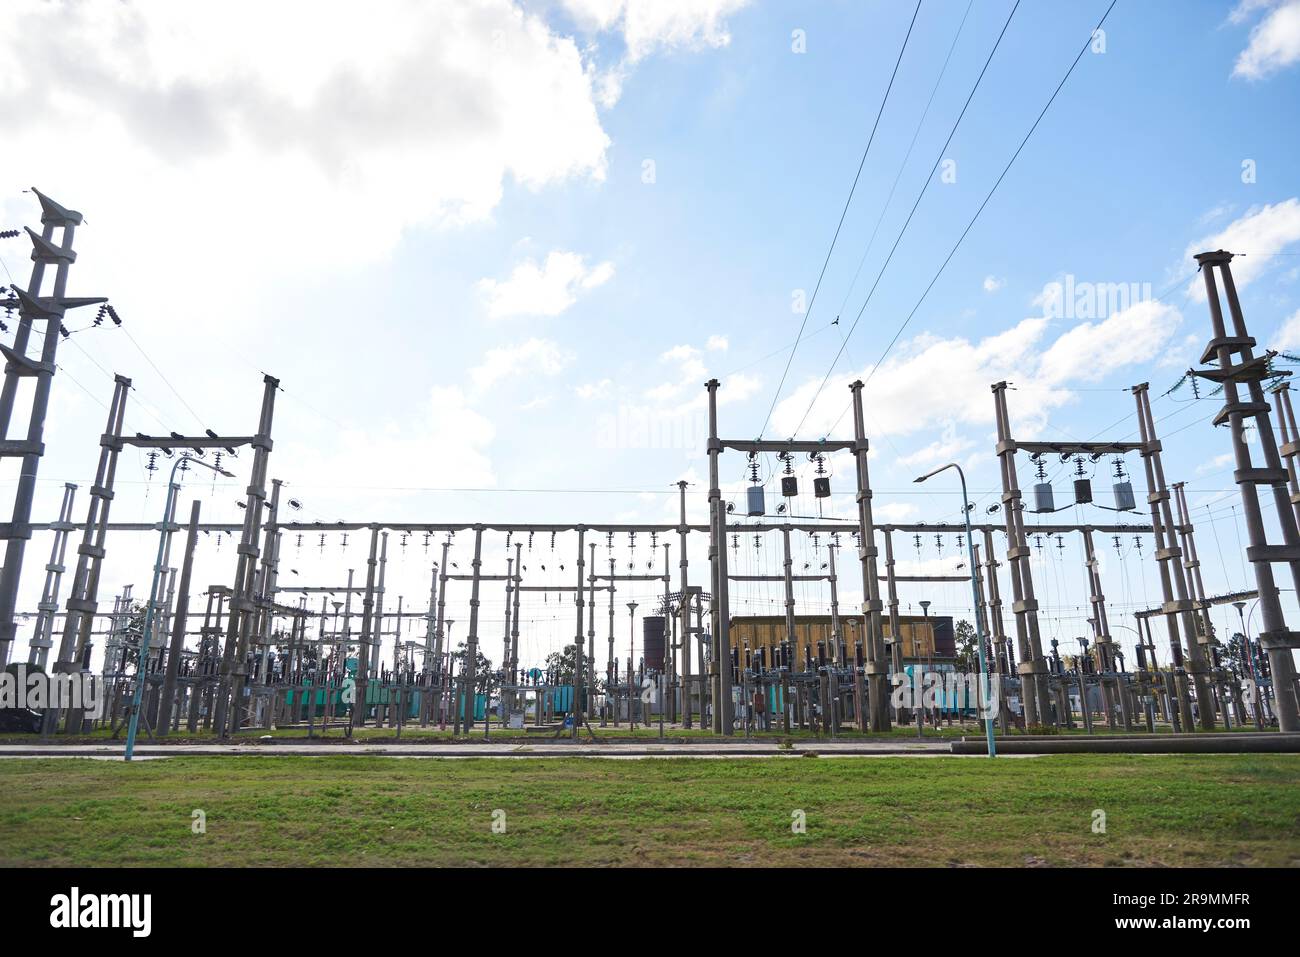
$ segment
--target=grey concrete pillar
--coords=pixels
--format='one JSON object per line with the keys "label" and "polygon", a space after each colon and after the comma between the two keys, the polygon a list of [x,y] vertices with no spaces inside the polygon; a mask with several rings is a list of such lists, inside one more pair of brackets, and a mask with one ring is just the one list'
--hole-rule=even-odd
{"label": "grey concrete pillar", "polygon": [[32,638],[29,647],[29,663],[42,670],[47,668],[49,650],[54,646],[52,637],[54,620],[58,610],[58,599],[61,581],[65,568],[66,547],[70,532],[74,529],[71,519],[77,485],[66,482],[58,521],[52,524],[54,535],[49,561],[46,566],[46,577]]}
{"label": "grey concrete pillar", "polygon": [[862,609],[864,617],[863,641],[866,655],[865,668],[871,731],[889,731],[891,724],[889,709],[889,666],[885,656],[881,616],[882,610],[877,573],[877,549],[875,545],[868,463],[869,446],[865,431],[865,421],[862,400],[863,383],[859,380],[851,384],[854,425],[854,450],[858,514],[859,546],[864,598]]}
{"label": "grey concrete pillar", "polygon": [[[1300,634],[1289,629],[1284,619],[1271,564],[1287,564],[1295,588],[1300,592],[1300,528],[1287,485],[1288,473],[1283,468],[1262,383],[1269,374],[1269,355],[1254,356],[1255,340],[1249,336],[1229,264],[1234,254],[1221,250],[1196,255],[1206,287],[1214,336],[1200,359],[1205,363],[1216,358],[1218,369],[1196,373],[1205,378],[1222,383],[1225,403],[1214,423],[1229,422],[1237,468],[1233,476],[1241,492],[1249,543],[1247,554],[1255,572],[1264,627],[1257,638],[1269,656],[1275,707],[1281,731],[1300,731],[1300,714],[1293,649],[1300,647]],[[1283,545],[1268,544],[1259,501],[1259,485],[1270,486]],[[1246,418],[1253,416],[1264,467],[1253,466],[1245,437]],[[1231,334],[1226,328],[1215,276],[1216,267],[1222,278],[1232,320]],[[1290,457],[1298,450],[1293,439],[1284,450]],[[1245,384],[1249,398],[1241,400],[1238,385]]]}
{"label": "grey concrete pillar", "polygon": [[716,671],[716,694],[714,702],[714,729],[725,736],[732,736],[734,723],[730,658],[730,624],[728,562],[726,552],[726,514],[720,491],[719,462],[721,447],[718,436],[717,413],[717,398],[718,380],[712,379],[707,382],[709,413],[709,443],[708,448],[710,479],[709,501],[710,505],[710,555],[714,584],[713,603],[716,621],[713,638],[713,666]]}
{"label": "grey concrete pillar", "polygon": [[998,441],[997,450],[1001,468],[1003,488],[1002,507],[1008,539],[1007,558],[1012,585],[1013,601],[1020,661],[1018,666],[1027,725],[1046,724],[1049,696],[1047,661],[1043,653],[1030,562],[1031,551],[1027,543],[1015,461],[1016,444],[1011,433],[1006,397],[1007,382],[993,384]]}
{"label": "grey concrete pillar", "polygon": [[247,655],[257,611],[254,599],[259,551],[258,540],[265,500],[275,398],[280,380],[268,375],[264,379],[264,389],[257,431],[251,444],[254,452],[240,543],[237,547],[237,567],[231,598],[221,680],[217,697],[215,725],[221,737],[238,731],[245,705],[244,692],[247,676]]}
{"label": "grey concrete pillar", "polygon": [[172,626],[171,640],[166,659],[166,668],[159,708],[157,731],[160,735],[166,735],[170,727],[179,671],[180,660],[183,652],[194,556],[197,540],[201,502],[196,499],[192,504],[182,562],[178,595]]}

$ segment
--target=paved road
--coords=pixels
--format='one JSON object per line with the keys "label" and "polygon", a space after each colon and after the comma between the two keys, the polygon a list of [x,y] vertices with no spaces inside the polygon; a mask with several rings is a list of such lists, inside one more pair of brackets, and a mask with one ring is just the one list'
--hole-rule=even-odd
{"label": "paved road", "polygon": [[[709,743],[645,742],[612,744],[543,742],[525,744],[459,743],[422,744],[388,743],[309,744],[300,742],[218,744],[136,745],[135,756],[150,759],[186,755],[219,756],[331,755],[373,755],[395,757],[450,759],[481,758],[539,758],[582,757],[624,759],[675,757],[723,759],[744,758],[801,757],[809,753],[837,757],[930,756],[950,754],[949,742],[904,742],[882,741],[829,742],[802,742],[789,749],[779,749],[775,742],[741,742],[723,745]],[[110,759],[122,757],[123,744],[71,745],[48,744],[0,745],[0,758],[70,757]]]}

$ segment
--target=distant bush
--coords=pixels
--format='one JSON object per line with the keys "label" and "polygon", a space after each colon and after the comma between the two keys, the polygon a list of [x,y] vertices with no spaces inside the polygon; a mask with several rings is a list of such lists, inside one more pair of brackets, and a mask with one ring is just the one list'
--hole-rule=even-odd
{"label": "distant bush", "polygon": [[1058,733],[1054,727],[1042,725],[1027,725],[1023,733],[1029,735],[1054,735]]}

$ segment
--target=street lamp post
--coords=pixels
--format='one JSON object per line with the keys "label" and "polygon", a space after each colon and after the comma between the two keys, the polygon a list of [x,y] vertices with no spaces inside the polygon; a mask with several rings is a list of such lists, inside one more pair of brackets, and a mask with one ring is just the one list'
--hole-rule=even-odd
{"label": "street lamp post", "polygon": [[990,703],[991,692],[985,652],[985,632],[974,551],[974,541],[970,518],[971,506],[968,499],[964,473],[957,463],[950,463],[913,480],[918,483],[923,482],[937,474],[951,468],[956,470],[960,479],[972,591],[974,616],[976,620],[977,644],[982,698],[981,705],[985,713],[985,724],[988,755],[991,759],[996,757],[996,747]]}
{"label": "street lamp post", "polygon": [[192,456],[186,454],[180,456],[174,464],[170,474],[163,514],[163,523],[145,617],[138,656],[136,682],[133,691],[124,760],[132,761],[137,732],[151,635],[159,580],[167,538],[167,526],[175,497],[181,488],[176,482],[176,470],[185,462],[193,462],[228,478],[234,478],[233,473]]}
{"label": "street lamp post", "polygon": [[1237,601],[1232,603],[1238,611],[1241,624],[1242,643],[1240,652],[1245,664],[1249,669],[1253,685],[1252,702],[1252,708],[1256,725],[1258,730],[1264,730],[1260,699],[1262,691],[1250,647],[1244,610],[1246,602],[1242,601]]}

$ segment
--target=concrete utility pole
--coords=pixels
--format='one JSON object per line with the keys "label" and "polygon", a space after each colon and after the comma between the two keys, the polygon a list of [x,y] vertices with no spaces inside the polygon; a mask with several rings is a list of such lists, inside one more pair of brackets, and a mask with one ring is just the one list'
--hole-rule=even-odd
{"label": "concrete utility pole", "polygon": [[[1011,653],[1009,639],[1005,632],[1002,614],[1002,604],[996,569],[999,565],[993,545],[992,530],[986,528],[983,533],[984,537],[984,566],[987,582],[990,632],[997,652],[999,676],[1003,680],[1002,691],[1007,691],[1005,679],[1009,678],[1014,667],[1014,658]],[[1008,707],[1004,693],[1002,709],[1005,717]]]}
{"label": "concrete utility pole", "polygon": [[662,546],[664,550],[664,573],[663,578],[664,588],[663,607],[665,650],[660,673],[660,715],[661,733],[665,710],[669,712],[669,721],[676,721],[676,704],[675,657],[672,636],[670,600],[670,544],[665,542]]}
{"label": "concrete utility pole", "polygon": [[728,736],[733,735],[733,715],[730,660],[728,577],[726,547],[726,514],[720,491],[719,458],[724,446],[718,438],[717,411],[717,398],[718,380],[712,379],[705,384],[708,391],[710,436],[708,450],[710,479],[709,502],[711,528],[709,554],[714,585],[713,603],[715,623],[711,655],[715,678],[713,726],[715,732]]}
{"label": "concrete utility pole", "polygon": [[[1295,589],[1300,590],[1300,531],[1287,488],[1288,472],[1283,467],[1262,382],[1274,374],[1269,365],[1274,352],[1254,356],[1255,340],[1249,336],[1230,267],[1232,253],[1222,250],[1196,255],[1204,279],[1214,335],[1200,359],[1203,364],[1216,359],[1219,367],[1194,374],[1223,385],[1225,404],[1213,424],[1229,423],[1236,464],[1235,478],[1241,493],[1249,540],[1247,556],[1254,568],[1264,626],[1257,638],[1269,656],[1276,713],[1280,731],[1300,731],[1300,714],[1293,649],[1300,647],[1300,634],[1286,627],[1271,564],[1288,564]],[[1258,490],[1259,485],[1270,485],[1283,545],[1271,545],[1267,542]],[[1264,467],[1253,466],[1245,435],[1246,417],[1253,417]],[[1222,279],[1232,321],[1232,333],[1227,332],[1215,276],[1216,267]],[[1289,461],[1300,449],[1294,439],[1283,450]],[[1249,397],[1243,402],[1238,386],[1244,383]],[[1295,422],[1291,416],[1291,432],[1294,436]]]}
{"label": "concrete utility pole", "polygon": [[165,664],[166,669],[159,707],[157,726],[157,734],[166,736],[170,728],[180,664],[183,650],[194,556],[197,541],[201,502],[196,499],[192,503],[182,564],[178,595],[172,628],[171,641]]}
{"label": "concrete utility pole", "polygon": [[1269,391],[1277,398],[1279,406],[1279,423],[1282,442],[1279,451],[1284,460],[1288,476],[1288,485],[1291,495],[1291,500],[1298,524],[1300,524],[1300,468],[1297,464],[1297,457],[1300,453],[1300,436],[1290,394],[1289,384],[1283,379]]}
{"label": "concrete utility pole", "polygon": [[691,634],[689,602],[687,598],[689,586],[688,581],[686,495],[687,481],[681,480],[677,483],[679,491],[680,506],[679,541],[680,556],[679,563],[679,602],[678,613],[680,620],[681,654],[682,706],[683,726],[689,730],[692,726],[692,705],[690,693],[690,685],[692,678]]}
{"label": "concrete utility pole", "polygon": [[574,646],[575,650],[573,684],[573,693],[574,697],[571,715],[573,719],[572,734],[573,741],[577,739],[580,725],[584,717],[583,703],[581,699],[584,682],[583,677],[584,662],[583,647],[583,630],[585,606],[584,583],[585,559],[584,546],[585,530],[579,530],[577,547],[576,598],[576,629]]}
{"label": "concrete utility pole", "polygon": [[855,381],[850,387],[853,395],[854,431],[853,451],[856,468],[860,543],[859,554],[861,562],[864,601],[862,608],[865,620],[863,637],[866,653],[866,672],[871,731],[888,731],[891,725],[888,704],[889,668],[885,658],[881,618],[882,607],[877,574],[877,548],[875,544],[867,457],[869,451],[862,400],[863,382]]}
{"label": "concrete utility pole", "polygon": [[[95,479],[89,491],[90,503],[69,596],[65,606],[66,610],[55,672],[65,674],[78,673],[87,657],[97,604],[97,592],[104,556],[110,505],[118,456],[123,444],[122,433],[127,394],[131,386],[131,380],[119,374],[116,378],[105,431],[100,440],[100,453]],[[82,713],[78,709],[69,709],[67,729],[70,734],[81,731]],[[53,733],[58,720],[58,709],[49,709],[44,714],[43,733]]]}
{"label": "concrete utility pole", "polygon": [[511,676],[512,683],[518,682],[518,655],[520,628],[520,600],[522,580],[521,576],[522,566],[522,547],[521,543],[515,543],[514,577],[512,583],[513,610],[510,652],[508,662],[508,671]]}
{"label": "concrete utility pole", "polygon": [[594,654],[596,599],[596,550],[597,546],[594,542],[589,545],[590,555],[591,572],[588,576],[588,595],[590,610],[587,619],[586,685],[589,690],[589,698],[594,701]]}
{"label": "concrete utility pole", "polygon": [[[1180,559],[1182,552],[1175,538],[1175,527],[1161,459],[1161,444],[1156,436],[1147,383],[1142,383],[1132,389],[1137,401],[1139,428],[1144,444],[1142,452],[1148,485],[1157,560],[1159,564],[1164,608],[1174,662],[1175,687],[1184,730],[1192,732],[1194,723],[1187,679],[1191,678],[1196,695],[1202,729],[1209,731],[1215,727],[1213,702],[1204,647],[1197,638],[1198,628],[1184,567]],[[1186,637],[1186,668],[1184,673],[1179,633],[1179,623]]]}
{"label": "concrete utility pole", "polygon": [[[5,359],[5,379],[0,391],[0,458],[19,458],[20,463],[10,522],[0,525],[0,539],[5,541],[4,563],[0,571],[0,669],[9,663],[16,632],[15,608],[26,542],[31,538],[31,510],[40,462],[44,452],[43,433],[63,319],[67,309],[106,302],[105,298],[76,298],[65,295],[69,268],[76,259],[73,244],[76,227],[82,223],[82,214],[64,208],[33,188],[42,206],[42,233],[26,228],[33,247],[31,255],[33,265],[27,290],[13,287],[20,316],[12,347],[0,347]],[[19,381],[23,378],[35,378],[28,425],[24,439],[8,437]],[[39,359],[26,355],[34,322],[43,321],[43,342]],[[45,267],[53,264],[56,270],[51,295],[43,295]],[[62,230],[60,244],[53,243],[56,228]]]}
{"label": "concrete utility pole", "polygon": [[66,482],[60,512],[60,517],[54,528],[55,533],[49,560],[46,566],[46,577],[32,638],[29,644],[29,664],[45,671],[49,650],[53,646],[52,635],[54,618],[58,610],[58,597],[62,575],[65,570],[64,562],[69,534],[74,528],[71,522],[74,496],[78,486]]}
{"label": "concrete utility pole", "polygon": [[635,728],[635,713],[634,709],[637,698],[633,677],[635,630],[635,611],[638,606],[637,602],[629,602],[627,606],[629,611],[629,651],[626,681],[628,692],[628,715],[629,731]]}
{"label": "concrete utility pole", "polygon": [[462,668],[462,679],[464,711],[463,733],[469,734],[475,722],[478,639],[478,629],[480,598],[480,584],[483,526],[476,526],[474,532],[474,548],[471,566],[472,572],[470,608],[465,659]]}
{"label": "concrete utility pole", "polygon": [[[895,674],[904,674],[900,606],[897,590],[896,562],[893,556],[892,531],[886,530],[884,534],[888,609],[891,637],[890,649],[891,655],[891,665]],[[900,706],[895,711],[894,717],[896,722],[901,725],[909,724],[911,720],[909,710]],[[868,730],[869,726],[866,715],[861,715],[859,721],[860,730]]]}
{"label": "concrete utility pole", "polygon": [[[842,657],[843,637],[839,612],[837,581],[835,565],[835,554],[837,547],[833,544],[828,547],[831,625],[831,639],[833,647],[832,663],[840,668],[846,664]],[[838,731],[838,719],[831,713],[833,734]],[[855,706],[860,707],[863,702],[855,700]]]}
{"label": "concrete utility pole", "polygon": [[610,569],[609,606],[608,610],[609,618],[607,671],[607,703],[611,709],[614,726],[618,727],[617,698],[613,690],[616,665],[614,649],[615,637],[615,610],[614,605],[616,589],[615,579],[615,559],[611,557],[609,561]]}
{"label": "concrete utility pole", "polygon": [[369,553],[367,561],[367,574],[362,606],[362,626],[358,641],[357,662],[355,677],[355,699],[349,720],[349,728],[364,727],[366,720],[368,683],[370,675],[370,652],[373,633],[376,629],[375,608],[375,597],[378,570],[379,526],[372,526]]}
{"label": "concrete utility pole", "polygon": [[257,615],[255,581],[258,552],[257,536],[262,524],[262,511],[265,500],[275,397],[280,380],[266,374],[258,428],[255,436],[242,441],[254,447],[254,458],[247,494],[244,523],[237,551],[237,568],[230,604],[230,611],[217,700],[215,725],[218,735],[224,737],[236,732],[240,726],[244,704],[243,697],[247,675],[247,654],[252,628]]}
{"label": "concrete utility pole", "polygon": [[[261,558],[261,569],[257,579],[255,603],[257,607],[257,616],[254,635],[260,653],[259,682],[264,688],[270,685],[269,666],[278,572],[278,553],[281,536],[277,525],[281,480],[273,479]],[[273,710],[275,693],[270,693],[267,708],[268,716]],[[254,704],[250,690],[250,707]]]}
{"label": "concrete utility pole", "polygon": [[1114,730],[1117,699],[1125,693],[1117,678],[1108,677],[1116,672],[1114,643],[1110,633],[1105,601],[1091,529],[1084,529],[1082,533],[1085,549],[1086,566],[1093,616],[1095,657],[1102,689],[1108,726]]}
{"label": "concrete utility pole", "polygon": [[1011,435],[1006,399],[1007,382],[993,384],[998,442],[997,451],[1001,468],[1003,486],[1002,507],[1008,540],[1007,557],[1012,586],[1013,606],[1021,661],[1019,667],[1026,725],[1045,724],[1049,709],[1050,692],[1047,675],[1048,669],[1043,652],[1037,617],[1037,602],[1034,594],[1030,561],[1031,552],[1025,536],[1022,497],[1018,482],[1014,457],[1017,446]]}

